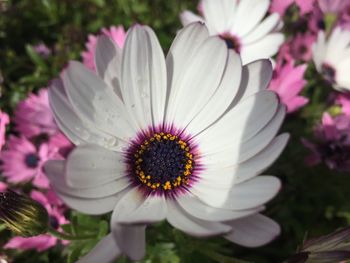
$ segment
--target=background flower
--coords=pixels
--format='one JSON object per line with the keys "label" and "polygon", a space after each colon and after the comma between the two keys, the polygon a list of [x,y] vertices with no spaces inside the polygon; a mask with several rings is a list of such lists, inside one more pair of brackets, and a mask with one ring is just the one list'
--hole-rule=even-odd
{"label": "background flower", "polygon": [[180,13],[180,19],[183,25],[187,25],[192,22],[199,21],[205,22],[209,30],[210,35],[214,35],[218,36],[224,40],[229,48],[233,49],[240,53],[243,65],[253,61],[264,58],[269,58],[276,54],[280,46],[283,42],[284,38],[282,34],[278,32],[280,22],[279,15],[275,13],[269,16],[264,19],[269,7],[269,0],[263,0],[233,1],[229,0],[202,0],[203,12],[203,18],[198,16],[187,10]]}
{"label": "background flower", "polygon": [[287,112],[290,113],[295,111],[302,107],[308,103],[308,98],[299,95],[303,89],[306,83],[306,81],[303,77],[306,69],[306,65],[293,66],[295,61],[291,60],[285,63],[278,61],[275,69],[274,74],[269,86],[269,89],[275,91],[279,96],[281,102],[287,106]]}
{"label": "background flower", "polygon": [[58,128],[54,121],[53,116],[51,110],[49,106],[48,99],[47,89],[41,89],[38,94],[29,94],[28,98],[20,102],[17,106],[15,112],[14,122],[16,126],[16,130],[28,138],[39,135],[45,134],[49,136],[54,134],[58,132]]}

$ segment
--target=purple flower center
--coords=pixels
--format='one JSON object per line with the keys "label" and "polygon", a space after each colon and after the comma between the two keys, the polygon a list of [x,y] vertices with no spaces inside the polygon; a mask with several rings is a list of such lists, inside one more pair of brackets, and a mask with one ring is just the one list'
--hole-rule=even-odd
{"label": "purple flower center", "polygon": [[54,216],[49,216],[49,224],[52,228],[57,229],[59,228],[59,224],[58,219]]}
{"label": "purple flower center", "polygon": [[225,34],[220,35],[220,38],[224,40],[228,48],[231,49],[235,50],[238,53],[240,53],[241,49],[241,45],[239,39],[236,37],[228,33],[223,33]]}
{"label": "purple flower center", "polygon": [[195,167],[194,154],[188,141],[182,139],[178,136],[171,133],[158,132],[146,137],[139,143],[132,146],[127,158],[130,174],[136,184],[146,188],[147,192],[168,192],[175,189],[188,186]]}
{"label": "purple flower center", "polygon": [[325,63],[325,64],[322,65],[322,69],[321,69],[323,77],[324,77],[324,79],[333,84],[334,82],[335,84],[335,79],[336,73],[335,69],[331,66]]}
{"label": "purple flower center", "polygon": [[36,168],[38,165],[39,161],[39,157],[34,153],[30,153],[25,156],[25,163],[28,168]]}

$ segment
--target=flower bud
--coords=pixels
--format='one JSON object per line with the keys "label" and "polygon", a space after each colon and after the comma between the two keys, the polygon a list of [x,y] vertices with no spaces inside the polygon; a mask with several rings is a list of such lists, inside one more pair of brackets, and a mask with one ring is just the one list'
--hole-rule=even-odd
{"label": "flower bud", "polygon": [[46,210],[41,204],[34,200],[26,196],[18,194],[11,190],[6,190],[8,191],[0,193],[0,219],[3,220],[7,227],[18,235],[25,237],[29,237],[39,235],[47,232],[49,225],[49,218],[48,214]]}
{"label": "flower bud", "polygon": [[339,230],[328,235],[322,236],[318,238],[312,239],[305,242],[300,252],[290,258],[287,262],[290,263],[296,263],[315,262],[320,263],[335,262],[339,262],[343,260],[350,260],[350,227]]}

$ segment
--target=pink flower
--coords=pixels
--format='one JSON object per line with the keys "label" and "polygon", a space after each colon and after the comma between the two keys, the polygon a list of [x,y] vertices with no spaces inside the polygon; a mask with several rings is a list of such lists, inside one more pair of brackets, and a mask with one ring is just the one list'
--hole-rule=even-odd
{"label": "pink flower", "polygon": [[[20,237],[13,237],[5,244],[4,249],[20,249],[25,250],[34,249],[40,252],[48,249],[56,245],[59,240],[55,237],[48,234],[44,234],[37,236],[28,238]],[[60,225],[69,223],[63,214],[65,209],[57,205],[58,202],[56,197],[49,191],[45,196],[42,192],[36,191],[31,191],[31,197],[43,205],[47,209],[49,216],[50,223],[51,227],[56,229],[61,230]],[[67,242],[62,242],[63,244],[67,244]]]}
{"label": "pink flower", "polygon": [[276,12],[283,16],[290,5],[294,3],[299,7],[300,13],[302,15],[303,15],[312,11],[313,9],[315,0],[273,0],[270,7],[270,11],[272,12]]}
{"label": "pink flower", "polygon": [[38,187],[46,188],[50,185],[47,178],[43,171],[43,166],[46,160],[54,158],[62,159],[62,158],[57,151],[57,148],[50,149],[47,143],[43,143],[37,147],[31,142],[23,136],[21,137],[10,136],[8,143],[8,149],[7,149],[1,153],[0,158],[3,162],[2,166],[3,174],[10,183],[17,183],[26,182],[33,179],[33,184]]}
{"label": "pink flower", "polygon": [[[95,67],[94,56],[97,42],[97,38],[98,36],[90,34],[88,36],[88,41],[85,45],[87,50],[82,52],[81,54],[83,59],[83,64],[90,69],[94,71],[95,71]],[[108,29],[104,28],[101,29],[101,34],[105,35],[111,38],[115,43],[118,47],[122,48],[126,37],[126,33],[123,27],[124,26],[112,26]]]}
{"label": "pink flower", "polygon": [[312,50],[311,48],[313,44],[316,40],[316,36],[315,35],[308,32],[303,34],[299,33],[293,38],[284,44],[283,45],[280,51],[280,54],[284,59],[289,60],[300,60],[306,62],[310,61],[312,57]]}
{"label": "pink flower", "polygon": [[14,122],[16,124],[16,128],[20,133],[28,138],[39,135],[43,134],[50,135],[54,134],[59,130],[53,118],[53,115],[49,105],[47,89],[41,89],[37,95],[32,93],[24,100],[19,103],[15,111]]}
{"label": "pink flower", "polygon": [[314,12],[310,13],[307,19],[308,27],[307,27],[309,32],[314,34],[317,35],[320,30],[325,30],[325,26],[324,15],[320,9],[316,6],[313,11]]}
{"label": "pink flower", "polygon": [[281,99],[282,103],[286,105],[288,113],[294,112],[303,106],[308,103],[308,99],[304,97],[298,95],[302,90],[307,82],[303,78],[307,65],[294,66],[294,61],[290,60],[284,64],[280,61],[278,61],[275,69],[273,77],[270,83],[269,89],[275,91]]}
{"label": "pink flower", "polygon": [[350,93],[339,93],[336,99],[336,103],[340,105],[342,108],[342,112],[347,115],[350,116]]}
{"label": "pink flower", "polygon": [[330,169],[341,171],[350,171],[350,117],[344,114],[339,115],[333,118],[328,113],[324,113],[322,119],[322,123],[316,127],[314,132],[315,140],[314,144],[304,139],[302,141],[305,147],[307,147],[311,152],[311,154],[305,158],[306,165],[313,166],[323,161]]}
{"label": "pink flower", "polygon": [[39,43],[41,44],[38,44],[34,46],[33,47],[34,51],[39,55],[44,58],[48,58],[51,54],[51,50],[43,43]]}
{"label": "pink flower", "polygon": [[5,143],[5,138],[6,126],[9,122],[9,116],[5,113],[0,111],[0,149],[1,151],[2,147]]}
{"label": "pink flower", "polygon": [[348,5],[349,5],[348,1],[344,0],[318,0],[318,4],[323,13],[334,13],[336,14],[340,12]]}

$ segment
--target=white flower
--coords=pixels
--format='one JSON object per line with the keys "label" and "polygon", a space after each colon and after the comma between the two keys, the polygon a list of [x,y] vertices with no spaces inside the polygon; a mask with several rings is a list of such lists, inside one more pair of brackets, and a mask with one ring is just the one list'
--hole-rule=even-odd
{"label": "white flower", "polygon": [[278,13],[273,13],[265,18],[267,12],[270,4],[270,0],[203,0],[200,4],[202,12],[204,17],[198,16],[187,10],[180,14],[180,19],[183,25],[198,21],[205,22],[209,30],[210,35],[216,35],[221,37],[226,43],[229,48],[233,48],[240,53],[244,65],[256,60],[271,57],[277,53],[279,48],[284,41],[284,37],[282,33],[278,33],[277,30],[282,25]]}
{"label": "white flower", "polygon": [[[54,188],[62,199],[72,208],[86,214],[101,214],[113,211],[111,219],[112,235],[105,237],[119,249],[110,252],[114,256],[122,252],[135,261],[143,257],[145,246],[145,224],[166,220],[176,228],[195,236],[210,236],[224,234],[230,241],[249,247],[261,246],[279,235],[280,228],[275,222],[258,213],[264,209],[264,204],[274,197],[280,188],[280,180],[271,176],[257,176],[274,162],[285,146],[288,139],[288,134],[276,136],[285,114],[285,107],[280,104],[274,92],[266,90],[272,74],[271,63],[267,60],[257,61],[242,67],[239,55],[228,49],[218,37],[210,37],[207,28],[198,22],[181,29],[174,41],[165,61],[161,47],[153,31],[145,26],[135,26],[129,30],[124,48],[120,50],[106,37],[99,37],[96,53],[97,76],[78,62],[71,62],[60,80],[54,81],[49,90],[49,99],[59,127],[77,146],[65,161],[49,161],[46,166],[46,171]],[[93,252],[93,257],[103,257],[107,249],[104,239]]]}
{"label": "white flower", "polygon": [[339,27],[336,27],[331,34],[327,40],[325,34],[322,30],[318,33],[318,37],[316,43],[312,46],[313,54],[313,59],[316,66],[318,72],[322,74],[324,78],[332,84],[335,89],[342,90],[350,90],[350,31]]}

